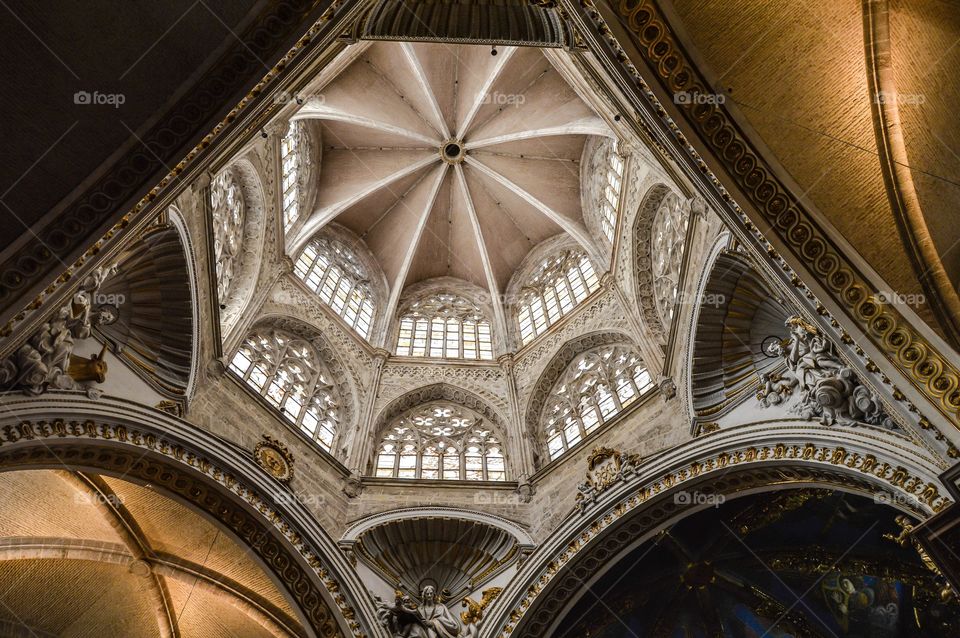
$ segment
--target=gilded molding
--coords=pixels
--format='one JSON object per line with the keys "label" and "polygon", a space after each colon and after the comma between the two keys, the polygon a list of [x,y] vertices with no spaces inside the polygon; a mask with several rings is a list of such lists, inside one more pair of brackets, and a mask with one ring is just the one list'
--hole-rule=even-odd
{"label": "gilded molding", "polygon": [[[155,433],[115,423],[91,420],[58,420],[26,420],[0,428],[0,468],[15,469],[52,463],[100,468],[163,487],[203,510],[228,527],[271,569],[300,607],[318,636],[343,636],[331,609],[306,572],[275,534],[282,536],[299,555],[301,560],[311,567],[357,638],[366,636],[354,608],[342,593],[342,587],[306,541],[262,495],[231,472],[220,467],[217,463]],[[211,488],[206,481],[213,481],[261,515],[257,517]],[[28,446],[16,446],[25,441]]]}
{"label": "gilded molding", "polygon": [[[925,396],[951,424],[960,429],[960,370],[920,334],[892,304],[887,303],[867,279],[850,261],[783,184],[721,104],[677,104],[703,142],[792,254],[812,272],[836,301],[896,368]],[[653,0],[641,0],[634,3],[620,2],[614,7],[622,24],[629,31],[640,54],[665,90],[671,93],[685,92],[715,93],[687,57],[667,22]],[[840,325],[814,296],[741,208],[664,108],[617,41],[591,0],[580,0],[583,13],[613,52],[613,57],[633,79],[642,97],[647,100],[679,146],[711,182],[722,198],[735,212],[740,222],[800,292],[814,303],[819,313],[840,330]]]}
{"label": "gilded molding", "polygon": [[[540,573],[526,579],[530,584],[510,611],[499,610],[502,624],[486,636],[512,637],[545,635],[558,609],[568,601],[598,567],[636,539],[693,505],[663,498],[666,494],[676,494],[680,486],[689,485],[714,494],[730,494],[757,487],[810,483],[841,486],[863,492],[884,494],[888,501],[897,503],[921,520],[945,508],[953,502],[940,492],[939,486],[901,466],[879,458],[876,454],[856,452],[841,445],[825,445],[811,442],[795,444],[743,445],[699,457],[682,467],[645,480],[640,484],[613,490],[615,500],[603,498],[585,508],[581,530],[552,555],[540,557]],[[559,594],[553,587],[545,602],[538,600],[562,571],[563,576]],[[625,532],[619,528],[620,523],[637,528]],[[642,476],[642,466],[633,476]],[[534,609],[533,617],[524,619]]]}

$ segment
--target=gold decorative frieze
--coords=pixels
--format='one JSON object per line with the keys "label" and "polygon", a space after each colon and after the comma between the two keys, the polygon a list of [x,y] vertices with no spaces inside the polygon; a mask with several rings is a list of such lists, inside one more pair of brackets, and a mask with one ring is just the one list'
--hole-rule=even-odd
{"label": "gold decorative frieze", "polygon": [[[695,480],[700,485],[708,474],[722,470],[728,471],[737,467],[762,469],[771,467],[769,462],[777,461],[774,481],[768,484],[801,482],[800,478],[790,479],[791,468],[816,469],[843,468],[843,477],[853,488],[877,490],[876,484],[883,484],[893,495],[891,499],[914,511],[918,517],[925,517],[950,505],[952,501],[940,493],[939,486],[916,475],[906,468],[878,459],[874,454],[864,454],[838,446],[820,445],[810,442],[802,444],[777,444],[748,446],[721,452],[693,461],[687,466],[647,481],[615,504],[607,507],[597,518],[546,564],[539,578],[529,586],[523,598],[509,614],[509,620],[500,629],[498,635],[505,638],[511,635],[535,600],[560,571],[613,525],[648,502],[680,485]],[[729,490],[744,489],[741,481]],[[600,451],[596,458],[606,457],[609,451]],[[858,480],[860,475],[867,481]]]}

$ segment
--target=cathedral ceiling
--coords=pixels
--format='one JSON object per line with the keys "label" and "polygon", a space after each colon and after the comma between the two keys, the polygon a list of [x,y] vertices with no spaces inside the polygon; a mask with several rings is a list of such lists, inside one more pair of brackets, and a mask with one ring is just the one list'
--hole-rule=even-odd
{"label": "cathedral ceiling", "polygon": [[150,489],[123,480],[60,470],[37,470],[0,473],[0,491],[6,495],[0,508],[0,570],[7,594],[0,594],[0,627],[30,628],[37,636],[110,634],[129,636],[301,636],[304,631],[287,601],[249,554],[215,526],[192,511]]}
{"label": "cathedral ceiling", "polygon": [[316,197],[310,214],[288,238],[288,250],[294,255],[322,227],[334,220],[363,239],[381,266],[389,286],[393,310],[405,286],[444,275],[471,282],[497,300],[530,250],[545,239],[565,233],[593,258],[602,255],[596,238],[588,231],[581,200],[581,155],[590,136],[613,136],[606,124],[578,95],[542,50],[531,48],[382,42],[345,49],[342,70],[334,79],[300,94],[305,103],[293,118],[315,122],[322,147]]}

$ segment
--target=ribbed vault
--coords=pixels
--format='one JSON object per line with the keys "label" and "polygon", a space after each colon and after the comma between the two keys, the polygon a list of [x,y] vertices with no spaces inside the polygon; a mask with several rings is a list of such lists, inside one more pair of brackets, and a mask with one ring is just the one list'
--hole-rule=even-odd
{"label": "ribbed vault", "polygon": [[29,470],[0,473],[0,489],[5,495],[0,516],[0,573],[8,584],[17,583],[0,596],[0,634],[6,626],[38,635],[211,636],[260,636],[289,637],[306,635],[290,604],[250,555],[205,519],[155,491],[118,479],[61,470]]}
{"label": "ribbed vault", "polygon": [[[379,263],[390,287],[386,316],[393,316],[405,287],[435,277],[455,277],[488,290],[491,299],[500,299],[514,271],[536,244],[561,232],[571,236],[587,254],[597,259],[601,252],[584,221],[581,199],[580,165],[587,138],[613,135],[607,125],[581,98],[543,52],[534,48],[491,48],[478,46],[379,42],[348,47],[337,65],[341,72],[308,94],[293,120],[308,121],[323,147],[316,196],[307,198],[313,205],[287,236],[288,251],[295,256],[317,231],[334,220],[362,238]],[[495,304],[496,323],[505,326],[502,304]]]}

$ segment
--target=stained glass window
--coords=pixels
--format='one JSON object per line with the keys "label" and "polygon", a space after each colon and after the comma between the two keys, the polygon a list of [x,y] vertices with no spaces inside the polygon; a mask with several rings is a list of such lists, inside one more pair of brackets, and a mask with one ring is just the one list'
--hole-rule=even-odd
{"label": "stained glass window", "polygon": [[640,396],[653,387],[653,382],[639,356],[632,348],[622,345],[610,345],[587,351],[577,356],[569,365],[554,387],[551,396],[544,406],[542,422],[549,457],[552,461],[581,441],[592,431],[618,414],[637,400]]}
{"label": "stained glass window", "polygon": [[340,421],[341,409],[339,398],[331,377],[313,346],[305,341],[278,330],[253,332],[244,341],[233,358],[229,368],[280,411],[287,420],[299,427],[325,450],[330,451]]}
{"label": "stained glass window", "polygon": [[574,250],[566,250],[545,259],[521,291],[517,306],[517,316],[522,344],[528,343],[567,313],[599,287],[599,280],[588,257],[581,252]]}
{"label": "stained glass window", "polygon": [[477,305],[460,296],[450,293],[438,293],[413,302],[404,309],[400,317],[396,354],[402,356],[447,358],[453,359],[493,360],[492,336],[490,324]]}
{"label": "stained glass window", "polygon": [[400,416],[387,430],[380,442],[376,459],[375,475],[383,477],[448,480],[477,480],[506,481],[506,469],[502,443],[482,417],[455,404],[439,402],[416,408]]}
{"label": "stained glass window", "polygon": [[339,240],[321,237],[312,240],[303,250],[294,265],[294,272],[313,290],[318,294],[321,300],[364,338],[369,338],[374,314],[374,302],[367,274],[355,251]]}
{"label": "stained glass window", "polygon": [[618,153],[617,146],[615,143],[609,154],[604,186],[601,201],[601,228],[608,241],[613,242],[618,217],[619,205],[622,189],[624,166],[624,160]]}
{"label": "stained glass window", "polygon": [[656,303],[661,320],[665,328],[669,328],[672,321],[678,297],[680,272],[682,264],[687,227],[689,217],[682,208],[679,198],[669,193],[662,201],[654,219],[651,241],[651,252]]}
{"label": "stained glass window", "polygon": [[210,189],[214,242],[214,256],[216,267],[218,298],[220,305],[225,304],[229,296],[235,273],[239,269],[244,228],[245,206],[241,188],[233,170],[229,168],[220,173],[212,180]]}
{"label": "stained glass window", "polygon": [[282,211],[285,231],[289,231],[299,218],[302,201],[301,185],[303,180],[303,172],[306,168],[308,154],[309,142],[305,125],[299,121],[290,122],[288,130],[281,140]]}

